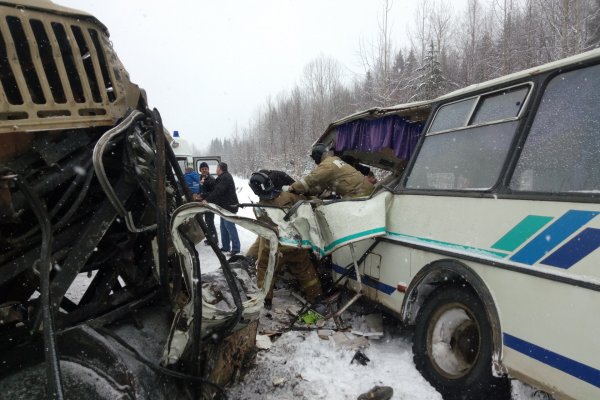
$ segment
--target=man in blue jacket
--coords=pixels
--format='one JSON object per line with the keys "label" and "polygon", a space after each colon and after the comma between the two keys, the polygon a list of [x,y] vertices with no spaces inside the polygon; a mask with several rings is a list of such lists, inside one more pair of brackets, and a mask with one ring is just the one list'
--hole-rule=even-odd
{"label": "man in blue jacket", "polygon": [[200,175],[191,167],[189,166],[185,168],[184,180],[186,184],[189,188],[192,194],[200,194]]}

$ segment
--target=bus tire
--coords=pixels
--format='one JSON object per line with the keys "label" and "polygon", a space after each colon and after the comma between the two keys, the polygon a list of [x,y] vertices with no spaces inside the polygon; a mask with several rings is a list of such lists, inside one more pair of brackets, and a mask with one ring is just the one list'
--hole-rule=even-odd
{"label": "bus tire", "polygon": [[416,322],[413,341],[414,362],[418,370],[443,396],[445,400],[490,399],[510,399],[510,383],[506,377],[500,378],[494,377],[492,373],[492,333],[484,306],[474,292],[464,287],[452,286],[445,286],[435,290],[427,300],[419,312]]}

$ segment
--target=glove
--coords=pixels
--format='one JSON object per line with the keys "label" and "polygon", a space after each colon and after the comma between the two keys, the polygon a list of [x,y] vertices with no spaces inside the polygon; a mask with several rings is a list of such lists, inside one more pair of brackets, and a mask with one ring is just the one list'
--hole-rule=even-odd
{"label": "glove", "polygon": [[291,191],[291,186],[287,185],[283,185],[285,186],[282,186],[282,192],[291,192],[292,190]]}

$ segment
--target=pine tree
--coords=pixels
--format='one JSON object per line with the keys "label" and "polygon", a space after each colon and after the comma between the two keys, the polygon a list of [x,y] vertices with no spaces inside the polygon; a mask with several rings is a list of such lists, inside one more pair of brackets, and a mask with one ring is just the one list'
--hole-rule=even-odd
{"label": "pine tree", "polygon": [[394,80],[398,81],[401,77],[404,71],[405,65],[404,58],[401,50],[396,54],[392,68],[392,75],[394,79]]}
{"label": "pine tree", "polygon": [[423,61],[423,65],[415,70],[417,75],[412,82],[412,85],[415,89],[415,93],[411,99],[412,100],[424,100],[433,99],[446,92],[451,87],[455,85],[444,76],[442,70],[440,62],[438,60],[438,55],[439,51],[435,49],[432,41]]}
{"label": "pine tree", "polygon": [[374,80],[371,71],[367,71],[364,81],[363,88],[362,101],[362,105],[361,103],[362,108],[371,108],[374,104]]}
{"label": "pine tree", "polygon": [[405,65],[405,70],[408,74],[412,74],[418,67],[418,65],[415,54],[413,49],[411,49],[407,58],[404,65]]}

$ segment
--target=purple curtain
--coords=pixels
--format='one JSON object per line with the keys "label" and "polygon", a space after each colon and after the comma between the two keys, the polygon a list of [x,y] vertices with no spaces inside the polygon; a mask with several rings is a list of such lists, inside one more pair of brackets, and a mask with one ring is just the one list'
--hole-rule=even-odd
{"label": "purple curtain", "polygon": [[357,120],[341,125],[337,129],[337,133],[335,147],[335,151],[353,150],[357,150],[365,152],[376,152],[388,148],[392,149],[396,157],[407,160],[411,155],[415,148],[423,127],[421,123],[410,123],[401,117],[397,116],[388,116],[383,118],[375,120]]}

